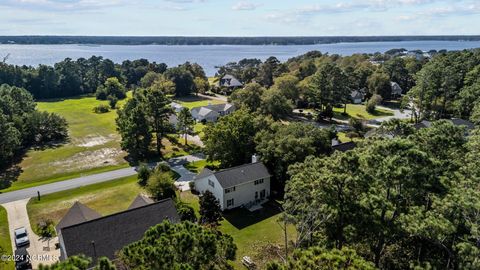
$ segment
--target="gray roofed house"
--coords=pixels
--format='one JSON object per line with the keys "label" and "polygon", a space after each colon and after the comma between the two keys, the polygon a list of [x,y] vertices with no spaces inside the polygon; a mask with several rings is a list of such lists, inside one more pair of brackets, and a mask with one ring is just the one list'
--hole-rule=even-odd
{"label": "gray roofed house", "polygon": [[270,195],[270,179],[271,175],[265,165],[254,156],[252,159],[252,163],[226,169],[215,172],[208,169],[205,169],[195,177],[195,188],[198,192],[202,193],[208,190],[213,193],[220,203],[222,210],[243,206],[247,206],[264,201]]}
{"label": "gray roofed house", "polygon": [[351,92],[351,97],[352,103],[357,104],[363,103],[362,102],[365,97],[365,94],[361,91],[359,90],[355,90]]}
{"label": "gray roofed house", "polygon": [[61,254],[61,261],[71,256],[82,254],[92,258],[94,263],[99,258],[104,256],[114,260],[116,252],[120,250],[125,246],[141,239],[146,231],[151,227],[168,220],[175,223],[180,221],[180,219],[172,199],[166,199],[155,203],[149,204],[107,216],[101,217],[91,220],[68,226],[62,228],[59,235],[59,239]]}
{"label": "gray roofed house", "polygon": [[192,108],[191,113],[193,118],[197,120],[198,121],[202,121],[213,122],[217,121],[220,116],[223,116],[228,115],[235,111],[236,107],[232,104],[226,103],[224,104],[212,104],[205,106]]}
{"label": "gray roofed house", "polygon": [[128,208],[128,209],[132,209],[148,205],[154,203],[154,200],[144,195],[140,194],[141,195],[138,195],[130,205]]}
{"label": "gray roofed house", "polygon": [[243,85],[238,79],[231,75],[227,74],[220,78],[219,83],[218,81],[218,86],[222,87],[233,88],[238,88],[243,87]]}
{"label": "gray roofed house", "polygon": [[62,228],[70,226],[76,224],[91,220],[101,217],[101,215],[92,209],[77,201],[76,201],[56,226],[56,230],[58,234]]}
{"label": "gray roofed house", "polygon": [[[467,131],[471,130],[475,128],[475,126],[472,122],[462,119],[457,118],[453,118],[451,119],[445,119],[448,121],[452,123],[453,125],[458,126],[465,126],[467,130]],[[414,124],[414,128],[418,130],[418,129],[427,128],[431,127],[433,122],[431,121],[426,120],[422,120],[421,122]]]}
{"label": "gray roofed house", "polygon": [[398,83],[394,82],[390,82],[391,86],[391,93],[392,97],[399,97],[403,94],[403,90]]}

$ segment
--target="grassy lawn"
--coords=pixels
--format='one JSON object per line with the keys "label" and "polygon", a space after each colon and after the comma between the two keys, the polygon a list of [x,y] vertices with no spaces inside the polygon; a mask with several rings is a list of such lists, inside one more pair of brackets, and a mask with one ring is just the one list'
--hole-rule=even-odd
{"label": "grassy lawn", "polygon": [[203,138],[204,137],[204,133],[203,131],[206,126],[205,124],[199,122],[194,125],[194,130],[195,134],[198,134],[200,138]]}
{"label": "grassy lawn", "polygon": [[340,108],[336,107],[333,109],[334,113],[334,118],[340,119],[343,120],[347,120],[350,118],[357,118],[362,119],[369,120],[382,117],[390,116],[394,115],[393,111],[381,109],[376,109],[375,113],[371,114],[366,111],[366,107],[365,105],[357,104],[348,104],[347,107],[347,115],[343,115],[344,109],[345,108]]}
{"label": "grassy lawn", "polygon": [[[243,209],[237,209],[224,214],[225,219],[221,222],[220,231],[233,237],[238,249],[236,259],[233,263],[234,269],[245,269],[241,262],[242,256],[250,256],[257,264],[259,269],[263,269],[267,261],[280,259],[277,252],[281,254],[284,247],[284,233],[282,229],[280,219],[282,215],[278,207],[274,202],[265,204],[263,209],[252,213]],[[198,212],[199,208],[198,197],[188,192],[181,192],[180,199],[184,202],[189,204]],[[289,225],[287,231],[289,241],[294,239],[295,235],[295,228]]]}
{"label": "grassy lawn", "polygon": [[353,138],[351,139],[346,136],[348,134],[344,132],[338,132],[337,134],[338,138],[341,143],[351,142],[352,141],[357,142],[362,140],[362,138]]}
{"label": "grassy lawn", "polygon": [[221,104],[226,103],[218,100],[213,100],[200,97],[192,96],[188,96],[190,97],[179,98],[175,100],[174,101],[189,109],[191,109],[195,107],[206,106],[210,104]]}
{"label": "grassy lawn", "polygon": [[216,167],[220,165],[220,162],[216,161],[211,162],[211,161],[204,160],[200,160],[200,161],[191,162],[184,165],[185,167],[186,168],[192,172],[199,174],[207,165]]}
{"label": "grassy lawn", "polygon": [[51,219],[56,225],[68,210],[72,206],[74,202],[79,201],[103,215],[106,215],[126,210],[136,196],[143,191],[137,183],[137,176],[132,176],[102,183],[86,186],[70,190],[64,191],[42,196],[41,201],[39,201],[35,198],[32,198],[27,205],[27,209],[32,227],[35,228],[38,222],[47,219]]}
{"label": "grassy lawn", "polygon": [[[6,254],[5,255],[9,254],[12,255],[12,252],[10,236],[9,232],[7,214],[6,210],[2,207],[0,205],[0,255]],[[12,261],[6,262],[0,261],[0,269],[14,269],[14,265]]]}
{"label": "grassy lawn", "polygon": [[[1,191],[9,191],[42,184],[68,179],[86,173],[95,173],[107,170],[111,170],[126,166],[125,154],[120,147],[120,137],[117,132],[115,123],[116,111],[111,111],[104,114],[96,114],[92,110],[95,106],[108,103],[104,101],[99,101],[92,97],[83,97],[52,101],[38,102],[38,110],[58,113],[68,120],[70,141],[58,147],[39,150],[29,150],[19,165],[23,171],[16,182],[15,181],[9,189]],[[125,102],[121,101],[118,106]]]}

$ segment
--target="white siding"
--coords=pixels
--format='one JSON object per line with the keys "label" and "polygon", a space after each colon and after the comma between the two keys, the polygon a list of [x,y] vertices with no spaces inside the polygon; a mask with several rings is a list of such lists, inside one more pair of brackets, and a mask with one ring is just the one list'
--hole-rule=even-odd
{"label": "white siding", "polygon": [[[221,209],[223,210],[224,208],[224,202],[223,197],[224,197],[223,193],[224,191],[220,184],[214,175],[211,175],[206,177],[198,179],[195,180],[195,188],[198,192],[202,193],[208,190],[208,191],[212,192],[215,197],[219,200]],[[208,180],[213,181],[214,185],[214,187],[210,186]]]}
{"label": "white siding", "polygon": [[[258,192],[258,199],[260,199],[260,192],[265,189],[265,198],[270,197],[270,178],[265,178],[263,183],[254,186],[254,181],[235,186],[235,191],[228,193],[224,194],[223,202],[220,203],[226,207],[221,209],[228,209],[235,208],[249,203],[255,201],[255,192]],[[234,205],[227,208],[227,200],[234,198]]]}

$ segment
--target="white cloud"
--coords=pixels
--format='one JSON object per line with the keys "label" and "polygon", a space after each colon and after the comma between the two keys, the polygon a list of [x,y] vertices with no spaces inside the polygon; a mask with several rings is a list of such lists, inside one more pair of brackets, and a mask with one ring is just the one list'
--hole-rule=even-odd
{"label": "white cloud", "polygon": [[245,1],[242,1],[238,2],[233,6],[232,7],[233,10],[254,10],[260,5],[258,4],[257,4]]}

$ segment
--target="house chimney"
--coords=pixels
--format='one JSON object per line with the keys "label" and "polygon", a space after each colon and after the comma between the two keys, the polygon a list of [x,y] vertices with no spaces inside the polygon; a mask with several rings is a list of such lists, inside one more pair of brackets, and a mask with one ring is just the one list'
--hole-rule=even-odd
{"label": "house chimney", "polygon": [[256,154],[255,154],[253,155],[252,156],[252,163],[255,163],[260,162],[260,156]]}

